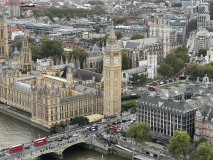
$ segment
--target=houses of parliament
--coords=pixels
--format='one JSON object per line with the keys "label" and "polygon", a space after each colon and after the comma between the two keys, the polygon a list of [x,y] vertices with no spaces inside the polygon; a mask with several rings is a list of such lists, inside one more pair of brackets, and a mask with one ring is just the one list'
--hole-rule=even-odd
{"label": "houses of parliament", "polygon": [[32,60],[32,56],[31,51],[28,45],[28,41],[25,33],[22,42],[22,47],[20,53],[15,47],[15,51],[9,57],[8,46],[7,19],[6,9],[4,7],[3,11],[3,15],[0,20],[0,70],[0,102],[23,112],[28,113],[30,121],[43,126],[47,128],[51,128],[58,124],[72,121],[75,116],[86,116],[94,114],[100,114],[106,117],[119,114],[121,110],[121,68],[122,60],[120,50],[117,44],[117,39],[114,32],[113,27],[112,27],[103,56],[103,75],[101,74],[81,69],[78,68],[78,64],[73,65],[66,60],[66,63],[61,62],[61,64],[55,65],[51,61],[45,70],[39,68],[37,63],[35,64]]}

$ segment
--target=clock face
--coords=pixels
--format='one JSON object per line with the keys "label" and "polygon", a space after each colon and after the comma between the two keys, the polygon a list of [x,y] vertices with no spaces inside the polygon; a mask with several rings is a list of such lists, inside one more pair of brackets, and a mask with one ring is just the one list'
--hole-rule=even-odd
{"label": "clock face", "polygon": [[108,65],[109,65],[110,61],[107,57],[105,60],[105,64]]}
{"label": "clock face", "polygon": [[117,65],[120,63],[120,59],[118,58],[116,58],[114,62],[116,66]]}

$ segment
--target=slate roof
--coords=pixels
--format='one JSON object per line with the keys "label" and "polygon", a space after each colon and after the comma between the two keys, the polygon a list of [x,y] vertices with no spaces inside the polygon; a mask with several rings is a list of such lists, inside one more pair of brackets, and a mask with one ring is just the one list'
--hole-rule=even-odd
{"label": "slate roof", "polygon": [[36,75],[31,75],[29,76],[19,77],[18,76],[17,81],[21,81],[25,80],[34,79],[36,78]]}
{"label": "slate roof", "polygon": [[96,44],[93,46],[91,53],[90,51],[90,56],[93,57],[97,56],[102,54],[102,53],[98,48]]}
{"label": "slate roof", "polygon": [[142,39],[139,39],[126,41],[126,45],[125,47],[122,40],[118,40],[118,46],[121,48],[125,48],[136,49],[138,44],[145,45],[158,43],[159,41],[159,39],[157,38],[146,38]]}
{"label": "slate roof", "polygon": [[202,116],[207,117],[207,120],[211,120],[212,117],[213,119],[213,105],[210,105],[208,104],[204,106],[201,111]]}
{"label": "slate roof", "polygon": [[76,69],[76,70],[72,67],[68,66],[70,67],[66,67],[64,71],[64,72],[61,77],[67,78],[66,77],[67,69],[70,68],[71,68],[71,72],[73,73],[73,79],[82,79],[83,81],[90,80],[93,78],[91,77],[95,77],[95,82],[101,82],[101,81],[103,77],[103,75],[98,73],[93,72],[86,70],[80,69]]}
{"label": "slate roof", "polygon": [[99,91],[96,89],[81,85],[76,84],[78,85],[76,85],[71,89],[81,92],[88,93],[92,94],[91,93],[95,94]]}
{"label": "slate roof", "polygon": [[22,91],[27,93],[31,93],[31,85],[26,83],[18,82],[14,82],[10,84],[12,89],[13,87],[14,89]]}

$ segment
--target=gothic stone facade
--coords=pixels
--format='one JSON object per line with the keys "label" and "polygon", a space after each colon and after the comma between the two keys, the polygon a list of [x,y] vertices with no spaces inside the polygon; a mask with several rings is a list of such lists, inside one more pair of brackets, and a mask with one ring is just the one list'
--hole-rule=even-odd
{"label": "gothic stone facade", "polygon": [[84,116],[97,113],[102,114],[103,112],[103,95],[100,89],[95,89],[80,85],[74,82],[72,78],[72,74],[68,74],[66,79],[53,76],[45,75],[38,75],[22,77],[17,77],[16,70],[10,69],[12,70],[3,70],[3,71],[0,83],[0,101],[9,105],[30,113],[31,117],[31,120],[37,123],[49,128],[55,124],[58,124],[62,122],[70,121],[76,116]]}
{"label": "gothic stone facade", "polygon": [[7,14],[5,6],[3,8],[3,14],[1,18],[0,19],[0,57],[9,57],[8,44],[8,37],[7,22]]}

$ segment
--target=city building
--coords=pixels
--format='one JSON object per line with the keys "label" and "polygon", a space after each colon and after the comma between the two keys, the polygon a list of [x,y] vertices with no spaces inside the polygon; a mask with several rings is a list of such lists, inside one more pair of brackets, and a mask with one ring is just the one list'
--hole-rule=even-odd
{"label": "city building", "polygon": [[8,35],[7,20],[7,14],[5,6],[3,8],[3,15],[0,19],[0,40],[1,38],[0,45],[0,57],[5,57],[3,58],[9,57],[8,44]]}
{"label": "city building", "polygon": [[201,137],[205,137],[210,143],[213,147],[213,106],[211,102],[213,101],[211,99],[209,103],[209,98],[212,98],[212,96],[205,100],[204,103],[208,103],[203,106],[203,108],[197,111],[196,110],[195,123],[195,127],[194,142],[196,143]]}
{"label": "city building", "polygon": [[120,113],[121,111],[121,76],[122,62],[122,58],[120,49],[117,43],[117,38],[115,35],[114,31],[113,26],[112,26],[109,37],[108,37],[106,46],[104,49],[104,56],[103,60],[104,62],[103,66],[104,82],[104,108],[103,113],[106,117],[115,115]]}
{"label": "city building", "polygon": [[85,61],[83,67],[86,71],[87,70],[98,73],[102,74],[103,66],[103,51],[101,52],[97,46],[96,44],[95,44],[92,49],[93,50],[89,53],[89,57],[86,59],[86,63]]}
{"label": "city building", "polygon": [[209,85],[201,84],[198,77],[196,84],[192,84],[188,81],[188,77],[187,75],[185,83],[180,86],[177,79],[174,87],[169,87],[169,82],[167,82],[166,88],[160,90],[159,86],[156,87],[156,92],[149,91],[147,86],[146,90],[138,101],[137,104],[137,122],[148,122],[150,125],[152,131],[169,136],[173,136],[175,130],[187,131],[192,138],[194,134],[195,124],[195,114],[197,110],[203,108],[203,102],[207,99],[208,103],[213,103],[211,96],[212,96],[212,80]]}
{"label": "city building", "polygon": [[17,5],[8,5],[8,9],[9,17],[20,17],[20,5],[19,4]]}
{"label": "city building", "polygon": [[158,78],[157,77],[157,54],[154,54],[153,51],[153,46],[152,48],[151,55],[148,54],[147,57],[147,78],[152,79]]}
{"label": "city building", "polygon": [[199,49],[205,49],[209,50],[209,49],[212,45],[212,38],[213,32],[209,32],[208,30],[204,29],[199,29],[196,33],[195,37],[194,38],[194,49],[193,49],[195,53],[198,53]]}
{"label": "city building", "polygon": [[197,28],[206,28],[207,27],[206,24],[209,20],[210,22],[210,15],[208,14],[199,14],[197,20]]}

